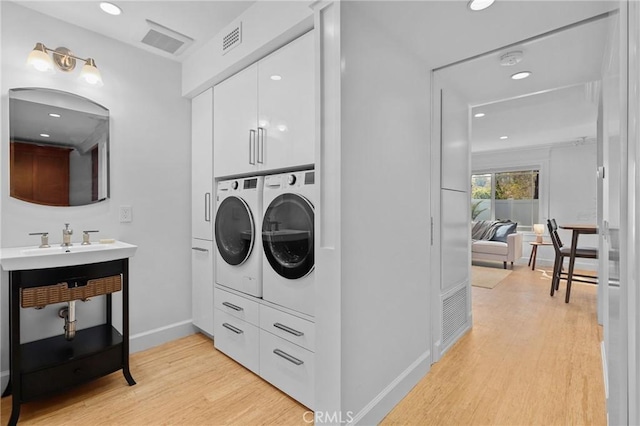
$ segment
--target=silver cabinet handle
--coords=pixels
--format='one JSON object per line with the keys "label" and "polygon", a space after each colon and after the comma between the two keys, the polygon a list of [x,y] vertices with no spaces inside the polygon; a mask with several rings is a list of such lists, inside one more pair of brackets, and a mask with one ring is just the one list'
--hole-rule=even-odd
{"label": "silver cabinet handle", "polygon": [[192,247],[192,250],[194,250],[202,252],[207,252],[210,250],[198,247]]}
{"label": "silver cabinet handle", "polygon": [[257,162],[261,164],[264,164],[264,147],[265,133],[265,129],[261,127],[258,127],[258,148],[257,153],[258,155]]}
{"label": "silver cabinet handle", "polygon": [[274,349],[273,352],[275,354],[298,366],[303,364],[304,362],[303,361],[288,354],[279,349]]}
{"label": "silver cabinet handle", "polygon": [[235,333],[236,334],[243,334],[243,330],[233,326],[233,325],[227,323],[223,323],[222,326]]}
{"label": "silver cabinet handle", "polygon": [[273,326],[279,329],[296,336],[299,337],[304,335],[304,333],[300,331],[298,331],[280,323],[274,323]]}
{"label": "silver cabinet handle", "polygon": [[206,194],[205,192],[205,210],[204,219],[207,223],[211,221],[211,193],[207,192]]}
{"label": "silver cabinet handle", "polygon": [[233,310],[238,311],[238,312],[243,311],[243,308],[228,302],[224,302],[221,304]]}
{"label": "silver cabinet handle", "polygon": [[256,131],[250,128],[249,133],[249,164],[255,165],[256,163],[255,159],[256,155],[255,153],[256,149]]}

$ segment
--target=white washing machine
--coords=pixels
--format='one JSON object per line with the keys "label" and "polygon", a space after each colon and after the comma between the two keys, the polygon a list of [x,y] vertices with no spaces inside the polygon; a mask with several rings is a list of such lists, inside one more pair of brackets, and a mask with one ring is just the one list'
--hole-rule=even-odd
{"label": "white washing machine", "polygon": [[263,265],[263,299],[287,308],[309,315],[314,316],[315,295],[314,252],[314,231],[315,175],[313,169],[266,176],[264,182],[263,204],[264,210],[262,225]]}
{"label": "white washing machine", "polygon": [[219,181],[217,187],[217,207],[214,232],[217,247],[216,266],[216,283],[258,297],[262,297],[262,259],[260,239],[262,216],[262,202],[263,176]]}

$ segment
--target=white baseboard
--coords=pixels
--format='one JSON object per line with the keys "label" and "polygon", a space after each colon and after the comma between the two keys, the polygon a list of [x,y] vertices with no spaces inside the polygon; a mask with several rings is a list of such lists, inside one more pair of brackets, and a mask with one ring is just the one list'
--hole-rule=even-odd
{"label": "white baseboard", "polygon": [[130,341],[129,350],[130,354],[145,350],[162,344],[174,340],[194,334],[197,330],[193,324],[191,319],[187,320],[132,335],[130,335]]}
{"label": "white baseboard", "polygon": [[394,380],[375,397],[358,413],[353,418],[348,424],[351,425],[359,424],[368,425],[378,424],[410,391],[430,370],[431,360],[431,353],[427,350]]}

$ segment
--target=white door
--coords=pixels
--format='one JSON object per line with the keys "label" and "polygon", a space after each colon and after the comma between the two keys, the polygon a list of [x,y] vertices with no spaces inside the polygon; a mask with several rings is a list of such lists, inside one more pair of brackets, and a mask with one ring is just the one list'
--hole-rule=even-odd
{"label": "white door", "polygon": [[315,113],[314,104],[315,97],[314,74],[314,42],[313,32],[309,32],[261,60],[258,64],[259,115],[258,120],[258,162],[261,169],[274,169],[314,164]]}
{"label": "white door", "polygon": [[258,109],[257,98],[258,93],[257,84],[257,64],[254,64],[220,83],[214,87],[214,130],[214,173],[215,177],[241,174],[257,170],[257,113]]}
{"label": "white door", "polygon": [[213,317],[214,301],[213,290],[214,286],[213,273],[213,242],[196,239],[192,239],[192,311],[193,324],[200,329],[210,335],[214,335],[213,326]]}
{"label": "white door", "polygon": [[433,361],[437,361],[471,326],[470,253],[470,160],[468,104],[453,90],[443,86],[436,71],[434,75],[433,104],[434,115],[432,139],[432,181],[433,241],[432,259],[433,271],[432,279],[433,287],[432,318],[433,330]]}
{"label": "white door", "polygon": [[212,240],[212,220],[213,208],[212,193],[213,131],[213,89],[209,89],[192,99],[192,230],[192,237],[207,240]]}

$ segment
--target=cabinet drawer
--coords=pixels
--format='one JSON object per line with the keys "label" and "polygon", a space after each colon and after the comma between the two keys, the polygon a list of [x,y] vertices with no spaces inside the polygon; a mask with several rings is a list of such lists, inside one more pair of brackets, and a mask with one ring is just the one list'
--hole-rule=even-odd
{"label": "cabinet drawer", "polygon": [[278,337],[261,329],[260,334],[260,376],[307,407],[313,410],[314,400],[314,354],[307,350]]}
{"label": "cabinet drawer", "polygon": [[259,327],[259,306],[258,302],[237,295],[221,289],[216,286],[214,290],[214,304],[216,308],[233,316],[248,322]]}
{"label": "cabinet drawer", "polygon": [[26,401],[71,387],[114,372],[123,367],[123,346],[119,344],[103,351],[58,365],[28,373],[22,374],[22,400]]}
{"label": "cabinet drawer", "polygon": [[214,346],[219,350],[258,375],[259,372],[259,345],[260,335],[258,327],[228,314],[218,309],[215,309],[214,316]]}
{"label": "cabinet drawer", "polygon": [[260,328],[307,349],[315,353],[315,323],[278,310],[265,305],[260,305]]}

